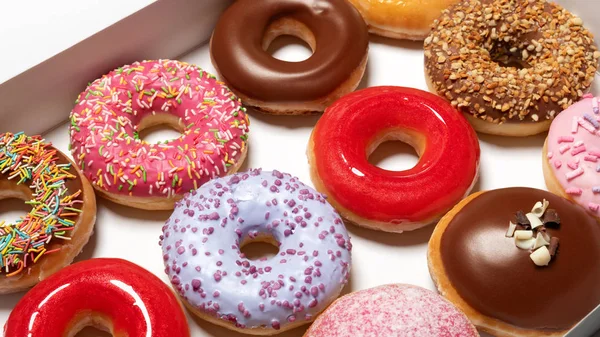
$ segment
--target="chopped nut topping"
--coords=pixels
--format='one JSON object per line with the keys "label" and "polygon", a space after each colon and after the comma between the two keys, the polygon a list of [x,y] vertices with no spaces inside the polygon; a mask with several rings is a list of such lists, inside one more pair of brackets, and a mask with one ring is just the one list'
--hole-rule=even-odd
{"label": "chopped nut topping", "polygon": [[492,123],[517,122],[535,122],[548,120],[577,100],[589,89],[597,67],[600,54],[594,44],[592,34],[582,26],[582,20],[558,5],[544,0],[464,0],[444,11],[434,25],[431,34],[425,41],[425,64],[434,90],[460,110]]}

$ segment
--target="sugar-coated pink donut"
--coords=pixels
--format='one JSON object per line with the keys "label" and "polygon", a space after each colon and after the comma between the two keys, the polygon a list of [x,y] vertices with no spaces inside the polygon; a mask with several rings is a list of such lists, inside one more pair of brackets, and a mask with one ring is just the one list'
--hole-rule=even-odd
{"label": "sugar-coated pink donut", "polygon": [[[235,172],[243,160],[246,152],[248,125],[247,115],[238,98],[213,76],[194,65],[172,60],[137,62],[117,69],[91,83],[79,96],[71,114],[71,150],[76,162],[101,196],[135,207],[149,209],[172,209],[175,201],[185,193],[197,188],[210,179]],[[140,139],[138,133],[142,129],[157,124],[170,124],[181,130],[182,136],[167,142],[152,144]]]}
{"label": "sugar-coated pink donut", "polygon": [[436,293],[416,286],[400,284],[389,284],[348,294],[335,301],[313,324],[303,337],[433,337],[472,337],[479,336],[478,332],[463,313]]}

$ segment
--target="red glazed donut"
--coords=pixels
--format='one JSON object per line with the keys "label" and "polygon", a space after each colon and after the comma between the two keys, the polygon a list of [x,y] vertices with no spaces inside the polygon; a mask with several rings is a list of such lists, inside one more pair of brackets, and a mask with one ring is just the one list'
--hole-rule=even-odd
{"label": "red glazed donut", "polygon": [[119,259],[102,258],[80,262],[65,268],[40,283],[25,295],[12,311],[4,330],[4,337],[18,337],[31,336],[56,337],[73,336],[87,325],[110,331],[113,336],[126,337],[189,337],[190,335],[185,316],[179,303],[169,288],[158,278],[144,269],[130,262]]}
{"label": "red glazed donut", "polygon": [[[373,87],[355,92],[340,99],[327,109],[313,131],[308,148],[308,155],[311,168],[311,177],[316,188],[329,196],[329,200],[345,218],[359,225],[384,231],[397,232],[417,229],[438,219],[469,192],[477,178],[479,159],[479,146],[475,133],[464,118],[442,98],[420,90],[392,86],[386,87]],[[399,140],[412,145],[420,156],[419,162],[412,169],[401,171],[389,171],[370,164],[368,158],[378,145],[388,140]]]}

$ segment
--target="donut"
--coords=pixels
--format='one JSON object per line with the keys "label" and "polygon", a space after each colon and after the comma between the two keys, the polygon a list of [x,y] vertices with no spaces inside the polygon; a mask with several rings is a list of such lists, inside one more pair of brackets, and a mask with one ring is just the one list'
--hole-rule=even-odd
{"label": "donut", "polygon": [[[241,102],[220,82],[212,75],[193,65],[173,60],[159,60],[138,62],[118,68],[91,83],[79,96],[71,113],[70,142],[73,157],[100,196],[117,203],[136,208],[152,210],[164,210],[173,209],[175,203],[184,193],[197,188],[212,178],[236,172],[246,156],[249,121]],[[179,138],[156,144],[149,143],[139,138],[139,132],[147,128],[162,124],[169,125],[183,134]]]}
{"label": "donut", "polygon": [[[345,0],[238,0],[225,11],[218,21],[210,42],[210,52],[213,64],[221,78],[244,103],[266,113],[277,114],[304,114],[322,111],[336,99],[354,90],[360,82],[366,67],[368,48],[368,32],[366,24],[356,9]],[[300,62],[288,62],[274,58],[266,51],[271,43],[280,35],[292,35],[304,40],[313,51],[312,57]]]}
{"label": "donut", "polygon": [[429,337],[433,336],[456,337],[479,337],[477,331],[464,314],[443,298],[435,293],[417,286],[401,284],[389,284],[359,291],[348,294],[338,299],[317,318],[303,337],[351,337],[355,336],[368,337]]}
{"label": "donut", "polygon": [[0,136],[0,199],[12,198],[23,199],[32,209],[13,224],[0,219],[0,294],[11,293],[26,290],[72,262],[88,241],[92,233],[96,217],[96,208],[94,192],[90,184],[67,157],[40,136],[29,136],[21,132],[16,133],[5,133]]}
{"label": "donut", "polygon": [[445,98],[464,114],[478,132],[507,136],[524,136],[536,134],[546,131],[556,114],[581,98],[590,87],[596,71],[600,54],[595,45],[592,34],[582,26],[582,20],[557,4],[543,0],[464,0],[445,11],[434,24],[431,34],[424,41],[426,78],[430,90]]}
{"label": "donut", "polygon": [[349,0],[360,12],[367,23],[369,28],[369,32],[378,35],[398,39],[421,40],[425,39],[430,32],[432,23],[440,16],[442,11],[459,0],[405,0],[401,1],[393,0]]}
{"label": "donut", "polygon": [[574,203],[549,192],[530,188],[514,187],[475,193],[466,198],[440,220],[433,233],[428,246],[428,263],[431,276],[440,293],[465,313],[479,329],[495,336],[563,336],[600,303],[600,228],[595,219]]}
{"label": "donut", "polygon": [[113,336],[132,337],[189,337],[190,334],[185,315],[179,302],[167,285],[151,273],[139,266],[124,260],[112,258],[97,258],[73,264],[38,284],[19,301],[11,313],[5,325],[4,337],[38,336],[53,337],[74,336],[85,327],[91,326],[110,332]]}
{"label": "donut", "polygon": [[[176,292],[190,311],[202,319],[242,333],[257,335],[269,335],[279,333],[310,322],[337,297],[348,280],[351,263],[351,243],[342,220],[322,195],[292,176],[277,171],[267,172],[258,169],[224,178],[217,178],[187,195],[180,201],[164,227],[161,242],[166,272]],[[269,242],[280,249],[275,257],[250,260],[239,250],[246,244],[260,241]]]}
{"label": "donut", "polygon": [[[476,135],[465,119],[444,100],[432,94],[416,89],[389,86],[367,88],[348,95],[337,101],[327,109],[316,125],[311,135],[307,151],[310,167],[311,178],[317,190],[329,197],[329,201],[347,220],[364,227],[390,232],[399,232],[413,230],[424,226],[436,220],[468,194],[477,178],[479,163],[479,145]],[[413,146],[420,157],[419,161],[412,169],[401,171],[389,171],[370,164],[367,158],[382,142],[398,140]]]}
{"label": "donut", "polygon": [[563,197],[571,200],[583,207],[593,216],[600,220],[600,172],[600,163],[598,159],[600,155],[599,121],[598,98],[589,95],[560,113],[552,122],[543,150],[543,171],[546,185],[550,191]]}

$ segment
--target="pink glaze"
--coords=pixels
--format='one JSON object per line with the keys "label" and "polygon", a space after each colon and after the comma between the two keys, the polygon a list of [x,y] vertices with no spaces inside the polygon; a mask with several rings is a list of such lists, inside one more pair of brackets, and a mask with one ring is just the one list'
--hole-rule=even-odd
{"label": "pink glaze", "polygon": [[323,313],[319,316],[303,337],[433,337],[464,337],[479,336],[475,328],[469,321],[465,315],[442,297],[431,291],[416,286],[398,284],[394,285],[386,285],[351,293],[337,300]]}
{"label": "pink glaze", "polygon": [[92,314],[111,321],[113,335],[125,337],[190,337],[188,325],[181,306],[172,292],[160,279],[144,269],[130,262],[121,259],[99,258],[76,263],[65,268],[41,282],[26,294],[12,311],[5,326],[4,337],[64,337],[74,327],[82,328],[91,323],[90,318]]}
{"label": "pink glaze", "polygon": [[[117,69],[95,81],[80,95],[71,114],[71,149],[73,156],[88,178],[96,187],[108,192],[124,195],[170,197],[195,189],[214,177],[223,176],[239,161],[246,144],[249,123],[244,109],[237,98],[220,82],[211,75],[192,65],[171,60],[137,62]],[[144,118],[154,114],[163,114],[175,117],[183,131],[181,138],[158,144],[150,144],[138,138],[138,126]]]}
{"label": "pink glaze", "polygon": [[[595,216],[599,216],[600,192],[600,167],[598,161],[600,154],[600,115],[594,112],[594,108],[597,104],[597,98],[587,97],[569,107],[558,115],[551,124],[547,141],[547,149],[549,157],[552,157],[550,166],[556,178],[569,197]],[[575,123],[579,126],[573,129]]]}

